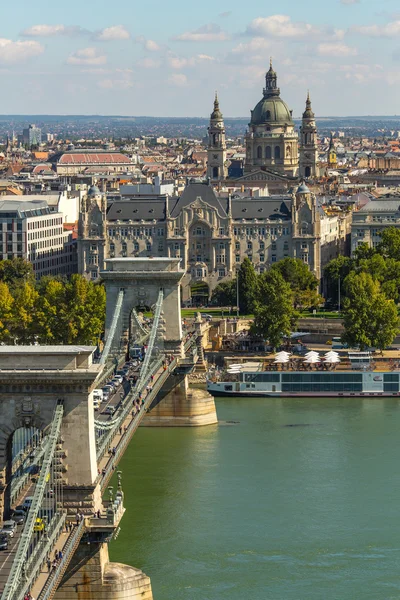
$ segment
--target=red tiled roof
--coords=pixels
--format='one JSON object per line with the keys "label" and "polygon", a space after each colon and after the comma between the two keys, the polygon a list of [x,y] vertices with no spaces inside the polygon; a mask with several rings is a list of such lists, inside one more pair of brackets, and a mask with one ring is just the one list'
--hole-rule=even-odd
{"label": "red tiled roof", "polygon": [[65,153],[60,157],[59,164],[63,164],[79,165],[83,164],[87,165],[102,164],[132,164],[129,158],[121,153]]}

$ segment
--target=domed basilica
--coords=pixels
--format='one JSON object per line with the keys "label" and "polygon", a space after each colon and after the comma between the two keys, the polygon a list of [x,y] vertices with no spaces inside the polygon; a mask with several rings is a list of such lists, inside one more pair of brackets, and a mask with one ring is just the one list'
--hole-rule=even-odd
{"label": "domed basilica", "polygon": [[[251,117],[245,137],[246,154],[243,176],[235,181],[244,183],[265,181],[279,186],[288,187],[300,178],[308,178],[316,175],[317,167],[317,132],[314,114],[311,107],[311,102],[308,94],[300,132],[300,147],[298,133],[296,132],[291,110],[280,96],[280,90],[277,84],[277,75],[271,63],[268,71],[262,98],[251,112]],[[216,96],[213,113],[210,120],[208,152],[208,175],[212,181],[226,180],[228,176],[224,120]]]}

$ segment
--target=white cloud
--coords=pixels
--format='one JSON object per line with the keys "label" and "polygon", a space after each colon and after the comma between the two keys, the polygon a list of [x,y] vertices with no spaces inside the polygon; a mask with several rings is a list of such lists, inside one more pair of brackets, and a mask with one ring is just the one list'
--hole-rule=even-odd
{"label": "white cloud", "polygon": [[153,59],[149,57],[145,57],[141,59],[139,59],[136,63],[137,65],[143,68],[148,69],[158,68],[161,66],[161,62]]}
{"label": "white cloud", "polygon": [[79,65],[99,65],[107,63],[107,57],[104,55],[99,55],[97,49],[92,47],[88,47],[77,51],[68,57],[67,62],[68,64]]}
{"label": "white cloud", "polygon": [[175,73],[170,76],[168,80],[170,84],[171,84],[178,87],[185,87],[187,84],[187,76],[181,73]]}
{"label": "white cloud", "polygon": [[336,56],[341,57],[354,56],[358,53],[356,48],[347,45],[343,43],[336,43],[322,43],[317,46],[317,54],[324,56]]}
{"label": "white cloud", "polygon": [[219,25],[211,23],[203,26],[193,31],[183,33],[183,34],[174,37],[173,39],[179,41],[201,42],[224,41],[229,40],[229,36],[221,29]]}
{"label": "white cloud", "polygon": [[209,55],[204,54],[200,54],[190,57],[186,58],[171,54],[168,54],[167,61],[170,68],[179,70],[186,67],[193,67],[196,65],[206,62],[210,63],[215,61],[215,58]]}
{"label": "white cloud", "polygon": [[135,39],[136,42],[142,44],[143,48],[148,51],[153,52],[159,51],[161,48],[154,40],[148,39],[147,39],[143,36],[137,36]]}
{"label": "white cloud", "polygon": [[28,28],[23,31],[21,35],[28,37],[50,37],[60,35],[64,35],[73,37],[77,35],[83,34],[87,34],[89,32],[78,26],[67,26],[60,24],[53,25],[43,24],[39,24]]}
{"label": "white cloud", "polygon": [[130,39],[130,34],[126,27],[122,25],[116,25],[101,30],[97,32],[95,36],[97,40],[104,41],[125,40]]}
{"label": "white cloud", "polygon": [[357,33],[368,36],[375,37],[397,37],[400,33],[400,20],[396,20],[381,26],[377,25],[359,26],[355,26],[351,28],[351,31]]}
{"label": "white cloud", "polygon": [[240,43],[239,45],[232,49],[232,53],[237,54],[242,54],[246,53],[257,52],[267,49],[271,47],[271,42],[262,37],[255,37],[248,43]]}
{"label": "white cloud", "polygon": [[44,52],[44,47],[39,42],[33,41],[14,41],[0,37],[0,64],[7,65],[23,62]]}
{"label": "white cloud", "polygon": [[291,16],[278,14],[267,17],[259,17],[255,19],[247,26],[246,33],[250,35],[259,36],[269,36],[287,38],[304,38],[319,33],[319,30],[310,24],[301,22],[293,22],[290,17]]}

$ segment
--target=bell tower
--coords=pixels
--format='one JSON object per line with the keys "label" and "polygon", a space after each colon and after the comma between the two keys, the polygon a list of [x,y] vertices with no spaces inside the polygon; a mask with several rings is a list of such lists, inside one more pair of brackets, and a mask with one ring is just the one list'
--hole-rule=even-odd
{"label": "bell tower", "polygon": [[210,125],[208,129],[208,158],[207,175],[211,181],[220,181],[227,178],[226,153],[226,132],[222,114],[219,108],[219,103],[217,94],[216,93],[214,103],[214,108],[210,118]]}
{"label": "bell tower", "polygon": [[335,146],[333,138],[333,133],[331,132],[330,142],[328,152],[328,166],[331,167],[336,167],[337,165],[337,155]]}
{"label": "bell tower", "polygon": [[302,124],[300,130],[300,139],[299,158],[300,176],[306,179],[316,177],[317,173],[317,159],[318,155],[317,142],[317,130],[314,113],[312,110],[311,102],[309,93],[308,92],[306,103],[306,109],[303,114],[302,119]]}

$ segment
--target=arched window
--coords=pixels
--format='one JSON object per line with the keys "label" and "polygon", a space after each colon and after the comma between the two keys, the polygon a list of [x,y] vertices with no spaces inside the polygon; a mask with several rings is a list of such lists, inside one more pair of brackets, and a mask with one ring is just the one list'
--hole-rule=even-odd
{"label": "arched window", "polygon": [[274,155],[275,159],[280,159],[280,148],[279,146],[275,146]]}
{"label": "arched window", "polygon": [[257,158],[261,159],[262,157],[262,148],[263,147],[259,146],[257,148]]}
{"label": "arched window", "polygon": [[266,146],[265,151],[265,158],[267,159],[271,159],[272,151],[271,153],[271,148],[270,146]]}
{"label": "arched window", "polygon": [[286,148],[286,158],[290,158],[291,156],[291,150],[289,144]]}
{"label": "arched window", "polygon": [[218,178],[219,174],[219,168],[217,167],[213,167],[213,178]]}
{"label": "arched window", "polygon": [[311,169],[310,166],[306,166],[305,169],[305,176],[306,178],[310,177],[311,173]]}
{"label": "arched window", "polygon": [[271,117],[271,112],[268,110],[267,110],[266,114],[266,118],[268,121]]}

